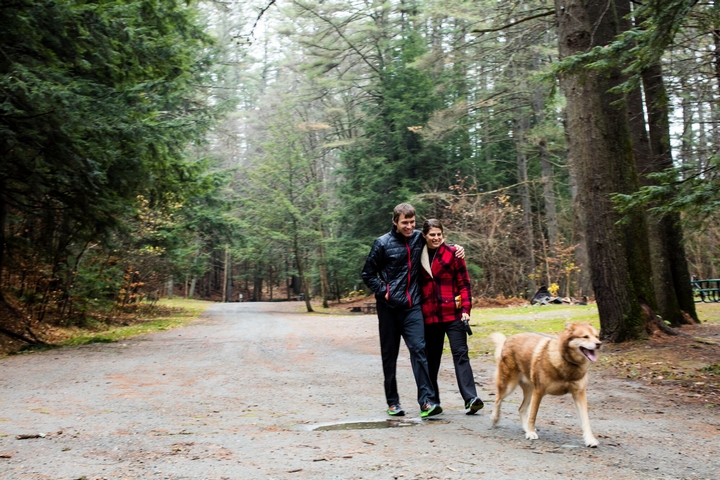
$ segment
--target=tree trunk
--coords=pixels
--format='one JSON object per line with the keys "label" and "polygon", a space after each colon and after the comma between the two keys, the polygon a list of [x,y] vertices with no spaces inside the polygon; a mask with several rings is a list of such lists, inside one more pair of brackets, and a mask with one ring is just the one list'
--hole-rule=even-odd
{"label": "tree trunk", "polygon": [[[713,53],[714,61],[713,61],[715,77],[717,83],[716,87],[718,88],[718,94],[720,94],[720,28],[714,28],[712,32],[713,38],[714,48]],[[718,3],[716,0],[715,5],[715,9],[718,9]]]}
{"label": "tree trunk", "polygon": [[222,290],[222,302],[227,302],[227,289],[229,274],[229,247],[226,246],[224,257],[223,283]]}
{"label": "tree trunk", "polygon": [[325,236],[323,227],[320,224],[319,229],[321,238],[317,250],[318,255],[319,277],[321,290],[322,304],[323,308],[329,308],[328,299],[330,292],[328,281],[327,268],[327,262],[324,243],[323,243]]}
{"label": "tree trunk", "polygon": [[194,275],[191,280],[191,282],[189,292],[189,298],[194,298],[195,291],[197,279]]}
{"label": "tree trunk", "polygon": [[[688,166],[691,164],[693,139],[693,113],[690,98],[686,95],[684,95],[681,100],[682,112],[682,120],[683,128],[680,151],[680,160],[684,166]],[[689,91],[684,77],[680,79],[681,91],[685,92]]]}
{"label": "tree trunk", "polygon": [[228,254],[227,276],[225,280],[225,289],[226,295],[223,301],[228,302],[232,301],[233,295],[233,288],[232,290],[233,282],[233,266],[232,261],[233,259],[232,254]]}
{"label": "tree trunk", "polygon": [[303,297],[306,307],[307,312],[312,312],[314,311],[311,305],[310,300],[310,293],[307,282],[305,278],[305,273],[304,268],[303,261],[300,250],[298,246],[297,240],[295,240],[294,251],[296,260],[296,264],[298,271],[298,279],[303,293]]}
{"label": "tree trunk", "polygon": [[[7,218],[7,204],[4,195],[0,193],[0,302],[4,302],[5,300],[3,292],[4,282],[3,283],[5,256],[5,234]],[[0,191],[5,192],[5,180],[0,180]]]}
{"label": "tree trunk", "polygon": [[[675,312],[680,315],[677,299],[673,285],[666,247],[666,242],[662,220],[648,211],[648,241],[650,250],[652,279],[659,313],[664,319],[670,319],[673,315],[669,312]],[[642,91],[638,88],[628,94],[627,103],[634,155],[640,177],[640,185],[649,185],[653,182],[647,178],[647,174],[658,171],[655,163],[658,159],[654,152],[658,152],[656,144],[651,147],[650,140],[645,118],[645,112],[643,104]],[[648,112],[649,128],[653,131],[653,119],[649,111]],[[648,98],[648,110],[650,103]]]}
{"label": "tree trunk", "polygon": [[[543,189],[543,196],[545,211],[545,223],[547,230],[547,234],[551,256],[555,256],[555,252],[559,242],[559,230],[556,205],[555,200],[552,164],[549,157],[546,138],[542,137],[537,142],[539,152],[539,156],[541,168],[541,174]],[[544,124],[544,97],[541,85],[535,87],[533,102],[533,110],[538,125]],[[535,58],[535,68],[539,68],[539,60]]]}
{"label": "tree trunk", "polygon": [[[641,304],[655,308],[654,294],[649,273],[650,260],[646,225],[641,211],[629,212],[630,222],[619,226],[620,215],[615,211],[611,196],[615,193],[632,193],[638,189],[638,179],[633,155],[627,111],[618,95],[607,92],[624,80],[619,68],[604,72],[588,70],[563,75],[560,80],[567,99],[567,119],[573,159],[577,175],[579,204],[584,220],[593,289],[599,310],[602,339],[609,341],[621,341],[645,337],[645,318]],[[564,57],[585,52],[594,47],[608,45],[618,32],[619,20],[613,1],[556,0],[560,56]]]}
{"label": "tree trunk", "polygon": [[708,137],[706,131],[706,120],[705,103],[700,100],[697,104],[697,122],[700,126],[697,130],[697,144],[695,148],[695,156],[697,159],[698,171],[705,171],[709,166],[709,158]]}
{"label": "tree trunk", "polygon": [[252,297],[253,301],[262,301],[262,291],[263,277],[262,272],[263,264],[258,262],[253,270],[253,295]]}
{"label": "tree trunk", "polygon": [[[649,234],[655,290],[659,313],[663,319],[669,321],[674,327],[688,322],[683,312],[687,313],[694,321],[698,320],[694,302],[688,265],[684,247],[683,234],[679,214],[669,214],[662,217],[649,213]],[[647,186],[653,182],[644,175],[673,168],[669,123],[668,98],[663,79],[661,66],[657,64],[643,72],[643,84],[645,89],[649,126],[651,156],[647,164],[637,164],[642,173],[641,180]]]}
{"label": "tree trunk", "polygon": [[[310,292],[305,277],[304,263],[301,249],[299,245],[299,241],[297,233],[293,236],[293,251],[295,258],[298,274],[300,286],[302,289],[307,312],[314,312],[310,302]],[[297,221],[293,218],[293,231],[297,232]]]}
{"label": "tree trunk", "polygon": [[579,296],[594,296],[590,275],[589,260],[587,250],[587,240],[585,236],[584,215],[578,199],[577,174],[572,156],[574,150],[572,147],[572,140],[569,135],[569,130],[567,126],[567,112],[565,112],[565,116],[563,121],[565,129],[568,161],[570,177],[571,194],[573,209],[573,230],[571,239],[574,246],[575,244],[574,255],[576,264],[579,268],[577,283],[577,292],[574,292]]}
{"label": "tree trunk", "polygon": [[532,210],[529,185],[528,186],[527,157],[524,151],[525,135],[529,127],[529,118],[526,116],[522,116],[516,120],[516,131],[514,132],[517,161],[518,175],[518,179],[521,184],[520,190],[523,214],[523,224],[525,236],[525,250],[526,264],[523,281],[525,288],[525,298],[532,298],[538,288],[534,280],[535,268],[534,243],[534,235],[532,219]]}

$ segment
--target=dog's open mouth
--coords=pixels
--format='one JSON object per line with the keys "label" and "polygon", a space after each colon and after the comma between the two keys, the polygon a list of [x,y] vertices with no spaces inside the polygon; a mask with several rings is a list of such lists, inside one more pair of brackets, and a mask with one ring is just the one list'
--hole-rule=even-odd
{"label": "dog's open mouth", "polygon": [[595,350],[590,350],[580,346],[580,350],[583,354],[587,358],[592,362],[594,362],[597,360],[597,356]]}

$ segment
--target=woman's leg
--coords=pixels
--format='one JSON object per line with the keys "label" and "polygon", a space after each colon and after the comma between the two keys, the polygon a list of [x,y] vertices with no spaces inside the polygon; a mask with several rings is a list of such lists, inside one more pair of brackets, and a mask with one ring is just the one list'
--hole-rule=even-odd
{"label": "woman's leg", "polygon": [[465,328],[461,320],[457,320],[452,322],[446,323],[447,327],[447,334],[453,358],[458,388],[465,403],[477,396],[477,392],[473,373],[468,354],[467,335]]}

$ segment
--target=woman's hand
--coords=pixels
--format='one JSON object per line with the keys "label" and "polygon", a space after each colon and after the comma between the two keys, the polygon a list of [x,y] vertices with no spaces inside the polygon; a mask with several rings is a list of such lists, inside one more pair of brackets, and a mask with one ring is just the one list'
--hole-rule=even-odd
{"label": "woman's hand", "polygon": [[464,259],[465,257],[465,248],[457,244],[454,245],[454,246],[456,250],[456,254],[455,252],[456,257],[460,259]]}
{"label": "woman's hand", "polygon": [[466,322],[470,320],[470,315],[467,313],[462,313],[462,321]]}

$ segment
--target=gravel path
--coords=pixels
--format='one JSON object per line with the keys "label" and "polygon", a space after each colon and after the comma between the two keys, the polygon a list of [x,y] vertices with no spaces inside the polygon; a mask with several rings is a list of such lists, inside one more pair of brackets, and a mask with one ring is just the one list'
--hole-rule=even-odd
{"label": "gravel path", "polygon": [[[212,305],[202,320],[185,327],[111,344],[97,344],[0,359],[0,479],[399,479],[461,479],[486,477],[496,479],[720,479],[720,421],[715,410],[682,403],[681,399],[631,381],[592,377],[588,393],[592,428],[601,445],[596,449],[585,448],[569,397],[545,397],[538,418],[539,441],[525,441],[515,410],[521,394],[513,394],[497,429],[490,429],[488,407],[475,417],[464,416],[449,356],[445,357],[440,382],[445,412],[434,420],[419,421],[407,350],[403,347],[399,362],[399,389],[411,414],[393,427],[386,421],[375,316],[345,316],[297,314],[297,304],[237,303]],[[493,364],[487,356],[472,359],[482,398],[491,402]]]}

